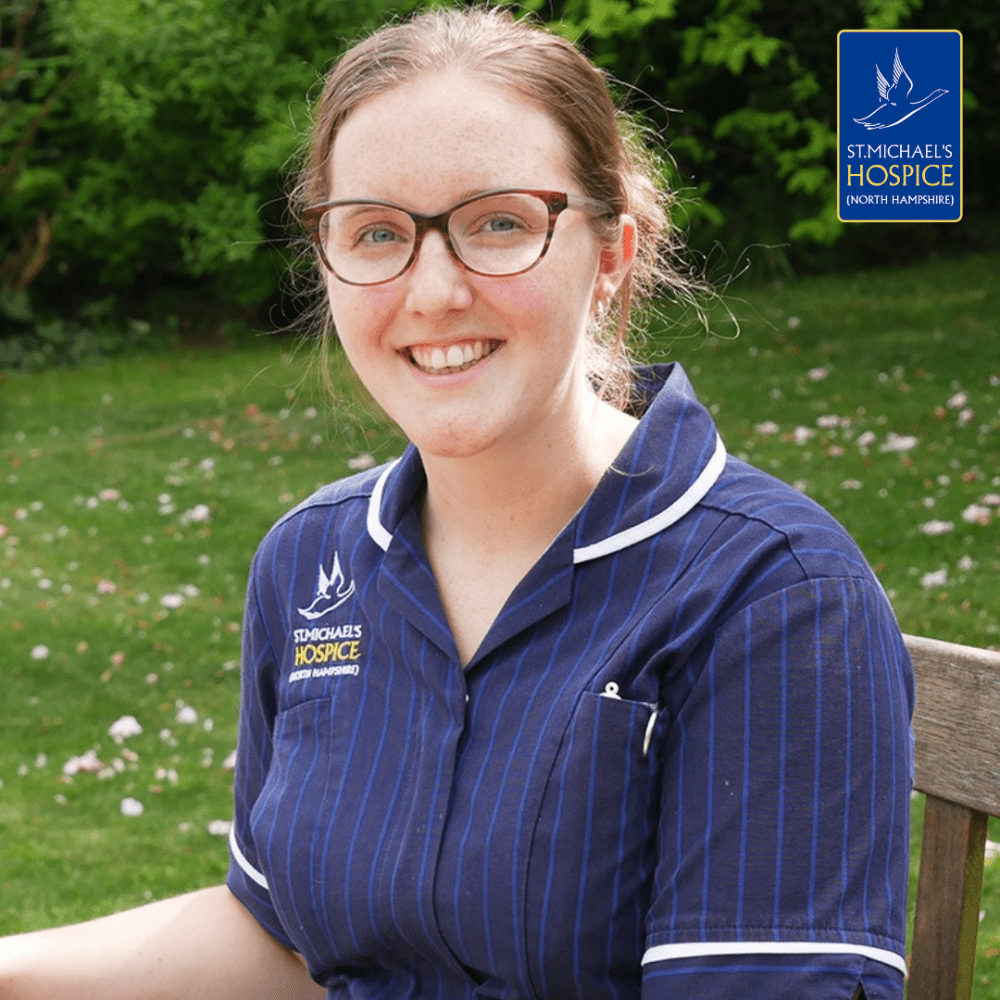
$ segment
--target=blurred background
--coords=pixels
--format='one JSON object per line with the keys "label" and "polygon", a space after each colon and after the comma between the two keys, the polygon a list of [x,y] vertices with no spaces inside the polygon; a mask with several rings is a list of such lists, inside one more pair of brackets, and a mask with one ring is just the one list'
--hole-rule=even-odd
{"label": "blurred background", "polygon": [[[427,4],[406,0],[0,0],[0,367],[21,369],[107,354],[165,336],[198,343],[225,342],[248,330],[285,329],[302,307],[288,278],[290,228],[283,195],[309,123],[319,78],[344,48],[373,26]],[[682,194],[676,216],[716,282],[751,265],[750,280],[767,281],[849,268],[912,263],[937,255],[993,250],[998,242],[1000,131],[1000,8],[995,0],[525,0],[508,5],[518,14],[528,12],[575,40],[620,82],[619,95],[670,148],[669,183]],[[836,32],[861,28],[956,28],[964,34],[964,218],[959,224],[845,225],[836,219]]]}
{"label": "blurred background", "polygon": [[[244,587],[250,555],[273,521],[324,483],[398,455],[405,443],[391,424],[367,403],[339,350],[321,367],[300,344],[310,287],[285,199],[324,73],[345,48],[373,27],[425,5],[417,0],[0,0],[0,676],[0,934],[73,921],[219,882],[226,872]],[[788,481],[829,509],[859,541],[908,632],[995,648],[1000,644],[1000,142],[1000,4],[995,0],[525,0],[509,4],[574,39],[617,80],[618,96],[669,151],[665,179],[679,195],[675,218],[717,294],[700,318],[663,303],[652,314],[642,354],[653,360],[682,360],[732,453]],[[841,224],[836,209],[837,31],[860,28],[961,30],[964,37],[964,218],[957,224]],[[1000,1000],[1000,820],[991,819],[975,976],[975,1000]],[[917,877],[922,799],[914,799],[910,882]]]}

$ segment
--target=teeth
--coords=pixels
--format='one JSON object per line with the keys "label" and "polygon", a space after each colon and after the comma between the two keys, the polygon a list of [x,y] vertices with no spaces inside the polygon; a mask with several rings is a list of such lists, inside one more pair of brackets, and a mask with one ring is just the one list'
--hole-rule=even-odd
{"label": "teeth", "polygon": [[493,352],[493,345],[488,341],[477,340],[460,345],[454,344],[446,348],[417,345],[410,348],[411,359],[417,366],[429,372],[440,372],[465,368]]}

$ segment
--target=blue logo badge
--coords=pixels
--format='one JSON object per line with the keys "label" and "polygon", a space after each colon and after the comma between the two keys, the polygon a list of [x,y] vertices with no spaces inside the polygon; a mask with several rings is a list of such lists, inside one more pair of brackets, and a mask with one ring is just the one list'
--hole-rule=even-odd
{"label": "blue logo badge", "polygon": [[843,221],[960,221],[962,214],[962,37],[959,31],[899,31],[859,30],[838,33],[838,217]]}

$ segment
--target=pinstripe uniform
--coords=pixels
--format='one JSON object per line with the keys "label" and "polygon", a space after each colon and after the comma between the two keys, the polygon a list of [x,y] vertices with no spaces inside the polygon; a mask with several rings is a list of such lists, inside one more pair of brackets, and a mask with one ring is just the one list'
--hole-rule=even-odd
{"label": "pinstripe uniform", "polygon": [[302,953],[331,996],[386,997],[577,997],[850,998],[861,983],[870,1000],[902,997],[913,689],[909,661],[885,594],[852,541],[826,513],[793,489],[729,456],[678,365],[642,372],[648,408],[639,427],[583,509],[515,589],[463,672],[424,552],[415,501],[424,483],[419,457],[412,446],[397,463],[329,485],[278,522],[255,556],[248,593],[230,886],[274,937]]}

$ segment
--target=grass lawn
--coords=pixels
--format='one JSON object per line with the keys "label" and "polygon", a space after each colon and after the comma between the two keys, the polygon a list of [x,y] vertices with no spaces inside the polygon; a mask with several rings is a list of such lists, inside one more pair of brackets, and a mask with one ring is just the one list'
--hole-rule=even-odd
{"label": "grass lawn", "polygon": [[[0,375],[0,652],[5,684],[0,723],[0,934],[79,919],[220,881],[228,861],[223,822],[231,815],[229,756],[235,744],[240,619],[247,566],[258,540],[283,510],[358,463],[398,454],[403,444],[383,422],[349,402],[332,411],[307,371],[307,353],[264,337],[250,348],[128,357],[81,369]],[[898,270],[825,277],[726,295],[741,332],[719,311],[712,338],[653,331],[645,354],[683,361],[702,399],[712,407],[729,450],[799,486],[833,512],[858,539],[894,601],[904,630],[979,645],[1000,646],[1000,327],[999,256],[983,256]],[[987,867],[976,977],[976,1000],[1000,1000],[1000,862]],[[129,715],[143,730],[116,743],[108,728]],[[90,752],[83,769],[67,775],[65,764]],[[122,814],[127,799],[142,806],[139,816]],[[1000,822],[993,820],[989,837],[1000,842]]]}

